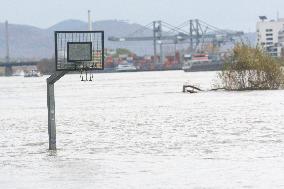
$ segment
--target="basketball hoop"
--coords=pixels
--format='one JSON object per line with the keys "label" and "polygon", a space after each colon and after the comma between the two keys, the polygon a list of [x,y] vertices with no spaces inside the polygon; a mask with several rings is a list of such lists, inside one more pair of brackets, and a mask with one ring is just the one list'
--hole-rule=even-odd
{"label": "basketball hoop", "polygon": [[51,75],[47,80],[47,95],[48,117],[49,150],[56,150],[56,133],[55,110],[54,84],[62,77],[70,71],[73,72],[80,72],[80,77],[81,81],[93,81],[94,77],[92,71],[97,70],[104,70],[104,31],[55,31],[55,62],[56,72]]}
{"label": "basketball hoop", "polygon": [[55,55],[56,71],[77,71],[81,73],[80,76],[81,81],[93,81],[94,75],[93,77],[92,71],[97,70],[104,70],[104,31],[55,31]]}

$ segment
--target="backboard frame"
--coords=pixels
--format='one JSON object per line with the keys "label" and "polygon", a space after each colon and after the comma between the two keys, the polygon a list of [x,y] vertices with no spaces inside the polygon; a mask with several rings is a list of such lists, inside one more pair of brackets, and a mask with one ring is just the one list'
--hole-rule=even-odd
{"label": "backboard frame", "polygon": [[[104,70],[104,31],[56,31],[54,32],[55,40],[55,63],[56,71],[85,71],[100,70]],[[70,34],[74,35],[78,34],[78,35],[82,34],[99,35],[101,36],[100,42],[101,60],[100,58],[101,63],[101,67],[95,67],[97,66],[92,67],[88,67],[88,66],[81,68],[77,68],[75,64],[72,68],[59,68],[58,63],[59,65],[58,56],[59,58],[58,51],[58,38],[59,34],[63,34],[67,35]],[[92,41],[76,41],[70,40],[72,41],[65,41],[66,43],[66,48],[68,47],[67,44],[68,43],[92,43]],[[92,55],[95,46],[95,44],[92,44]],[[78,63],[82,61],[72,61],[72,62],[68,62],[70,63]],[[66,63],[68,63],[67,57],[69,56],[66,55]],[[68,49],[65,50],[68,51]]]}
{"label": "backboard frame", "polygon": [[[69,62],[73,62],[88,61],[92,61],[92,51],[93,47],[92,46],[92,42],[67,42],[67,61]],[[85,45],[89,45],[90,49],[88,50],[90,50],[89,54],[89,58],[84,60],[74,59],[70,59],[70,45],[76,45],[74,44],[82,45],[80,44]]]}

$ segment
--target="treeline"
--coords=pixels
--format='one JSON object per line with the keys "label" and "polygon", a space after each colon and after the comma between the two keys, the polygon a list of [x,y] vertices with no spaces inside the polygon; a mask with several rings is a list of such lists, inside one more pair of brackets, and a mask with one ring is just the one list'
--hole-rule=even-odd
{"label": "treeline", "polygon": [[45,75],[49,75],[55,72],[55,62],[54,58],[50,59],[43,59],[39,61],[37,65],[37,69],[43,74]]}

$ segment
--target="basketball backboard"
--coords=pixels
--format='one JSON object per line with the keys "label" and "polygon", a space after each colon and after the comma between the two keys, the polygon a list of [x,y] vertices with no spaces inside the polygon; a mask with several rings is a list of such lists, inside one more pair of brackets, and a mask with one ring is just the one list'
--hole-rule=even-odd
{"label": "basketball backboard", "polygon": [[55,31],[55,57],[56,71],[78,71],[99,70],[104,70],[104,31]]}

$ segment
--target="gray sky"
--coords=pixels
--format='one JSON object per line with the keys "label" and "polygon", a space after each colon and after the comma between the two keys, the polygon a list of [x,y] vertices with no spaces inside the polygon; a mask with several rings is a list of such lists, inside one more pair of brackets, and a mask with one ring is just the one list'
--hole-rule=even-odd
{"label": "gray sky", "polygon": [[267,15],[270,19],[275,19],[278,11],[280,16],[284,16],[284,0],[0,0],[0,22],[3,22],[7,19],[12,23],[33,25],[38,27],[45,28],[49,27],[65,19],[72,19],[87,20],[87,11],[89,8],[92,12],[93,19],[98,20],[114,19],[127,20],[141,24],[147,24],[154,20],[162,20],[174,25],[178,25],[187,20],[194,18],[198,18],[220,28],[229,29],[234,29],[248,31],[255,31],[255,25],[259,15]]}

